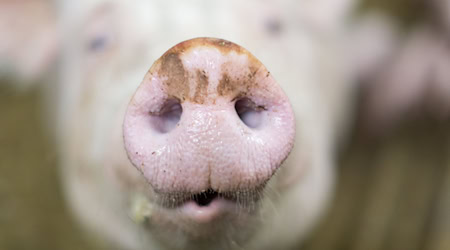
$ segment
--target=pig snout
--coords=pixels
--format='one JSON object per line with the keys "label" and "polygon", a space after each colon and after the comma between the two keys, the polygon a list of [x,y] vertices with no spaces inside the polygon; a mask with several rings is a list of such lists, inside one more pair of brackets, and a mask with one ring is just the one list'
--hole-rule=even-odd
{"label": "pig snout", "polygon": [[295,119],[289,100],[267,69],[255,57],[242,47],[228,41],[212,38],[196,38],[178,44],[170,49],[153,64],[130,101],[123,123],[124,144],[130,161],[141,172],[156,194],[173,207],[191,201],[198,206],[207,206],[215,200],[239,201],[258,198],[265,185],[287,157],[293,146],[295,133]]}

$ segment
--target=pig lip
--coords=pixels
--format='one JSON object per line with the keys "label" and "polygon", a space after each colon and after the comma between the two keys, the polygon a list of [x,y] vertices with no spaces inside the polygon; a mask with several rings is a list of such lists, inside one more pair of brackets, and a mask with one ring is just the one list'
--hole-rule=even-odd
{"label": "pig lip", "polygon": [[233,213],[236,211],[236,207],[235,202],[222,198],[217,197],[213,199],[206,205],[198,205],[197,201],[191,200],[188,201],[178,208],[178,212],[182,217],[198,224],[206,224],[214,222],[222,218],[227,214]]}
{"label": "pig lip", "polygon": [[184,220],[203,225],[209,224],[217,221],[224,217],[225,215],[234,213],[236,211],[237,205],[236,201],[212,189],[208,189],[205,191],[192,194],[172,194],[161,197],[165,200],[169,199],[170,202],[165,204],[160,204],[168,211],[174,212]]}
{"label": "pig lip", "polygon": [[188,192],[171,192],[167,193],[155,191],[158,195],[159,206],[170,209],[177,208],[182,206],[188,202],[192,202],[200,207],[206,207],[216,200],[225,200],[235,204],[242,208],[252,207],[260,200],[261,196],[263,190],[265,185],[255,188],[243,190],[220,192],[210,188],[204,191],[196,193]]}
{"label": "pig lip", "polygon": [[175,211],[179,215],[190,221],[200,224],[204,224],[211,223],[225,217],[227,215],[234,215],[238,213],[242,214],[244,212],[252,213],[258,206],[255,206],[261,198],[260,194],[261,190],[243,191],[243,190],[232,192],[218,192],[212,189],[208,189],[205,191],[193,194],[191,193],[178,193],[164,194],[158,198],[163,202],[159,204],[169,211]]}

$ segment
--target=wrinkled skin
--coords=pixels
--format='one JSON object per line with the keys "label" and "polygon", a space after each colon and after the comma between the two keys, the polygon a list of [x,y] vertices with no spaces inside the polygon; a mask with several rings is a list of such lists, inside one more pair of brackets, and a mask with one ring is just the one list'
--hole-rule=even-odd
{"label": "wrinkled skin", "polygon": [[[142,174],[156,194],[148,198],[162,206],[149,218],[148,224],[154,224],[160,229],[177,225],[193,241],[211,241],[207,238],[220,239],[217,235],[228,235],[237,240],[247,225],[255,226],[256,222],[251,221],[259,209],[259,200],[266,185],[292,149],[295,133],[294,115],[288,99],[265,67],[245,49],[228,41],[212,38],[197,38],[179,44],[167,51],[150,69],[128,106],[123,125],[124,144],[130,161]],[[238,230],[237,225],[244,229]]]}
{"label": "wrinkled skin", "polygon": [[[86,228],[125,249],[285,249],[294,246],[304,239],[325,209],[333,184],[333,168],[335,141],[345,126],[352,87],[349,83],[340,45],[340,36],[345,14],[350,2],[345,0],[300,2],[291,0],[259,2],[255,1],[143,1],[60,1],[58,12],[61,19],[62,50],[58,68],[59,78],[53,102],[49,109],[55,118],[54,127],[61,157],[62,176],[68,201],[76,215]],[[193,37],[220,37],[229,41],[201,39],[171,47]],[[215,194],[209,201],[200,201],[200,196]],[[247,84],[241,84],[240,77],[247,77]]]}

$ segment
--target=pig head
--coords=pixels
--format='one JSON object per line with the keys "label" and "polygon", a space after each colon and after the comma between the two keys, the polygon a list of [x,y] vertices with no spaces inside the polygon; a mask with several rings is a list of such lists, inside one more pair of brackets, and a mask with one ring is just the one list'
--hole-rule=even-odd
{"label": "pig head", "polygon": [[[294,116],[288,99],[265,67],[245,49],[225,40],[209,38],[198,38],[181,43],[172,48],[159,59],[149,71],[129,104],[123,126],[124,142],[130,161],[141,172],[156,194],[152,199],[167,209],[160,209],[156,220],[150,219],[150,223],[154,221],[161,228],[177,217],[176,225],[194,238],[200,237],[202,232],[207,238],[218,240],[217,235],[235,234],[229,231],[230,227],[237,233],[248,230],[239,230],[238,225],[244,229],[250,214],[258,207],[257,203],[266,184],[283,162],[292,148],[295,134]],[[193,224],[183,229],[183,223]]]}
{"label": "pig head", "polygon": [[[62,179],[70,206],[86,228],[127,249],[281,249],[291,247],[303,239],[324,211],[333,183],[333,164],[335,142],[347,119],[351,88],[339,48],[345,8],[328,8],[330,18],[321,18],[320,6],[326,6],[330,1],[301,2],[290,0],[276,1],[130,1],[101,0],[97,1],[62,1],[58,8],[61,18],[62,51],[58,71],[57,97],[51,107],[56,118],[54,129],[60,153]],[[196,37],[218,37],[227,39],[201,38],[187,40]],[[333,0],[337,7],[341,0]]]}

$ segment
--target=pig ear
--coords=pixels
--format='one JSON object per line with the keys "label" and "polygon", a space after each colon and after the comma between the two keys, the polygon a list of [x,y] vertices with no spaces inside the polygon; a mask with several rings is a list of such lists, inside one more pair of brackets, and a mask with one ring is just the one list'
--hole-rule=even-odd
{"label": "pig ear", "polygon": [[305,22],[310,24],[312,27],[317,28],[321,30],[327,30],[334,29],[339,26],[343,24],[345,20],[349,15],[355,4],[356,0],[304,0],[299,2],[299,7],[300,15]]}
{"label": "pig ear", "polygon": [[0,1],[0,34],[3,34],[0,40],[0,76],[5,76],[15,78],[19,81],[14,81],[17,87],[22,88],[30,85],[44,75],[49,69],[56,56],[58,49],[58,40],[56,22],[56,18],[51,1],[38,0],[36,1]]}

